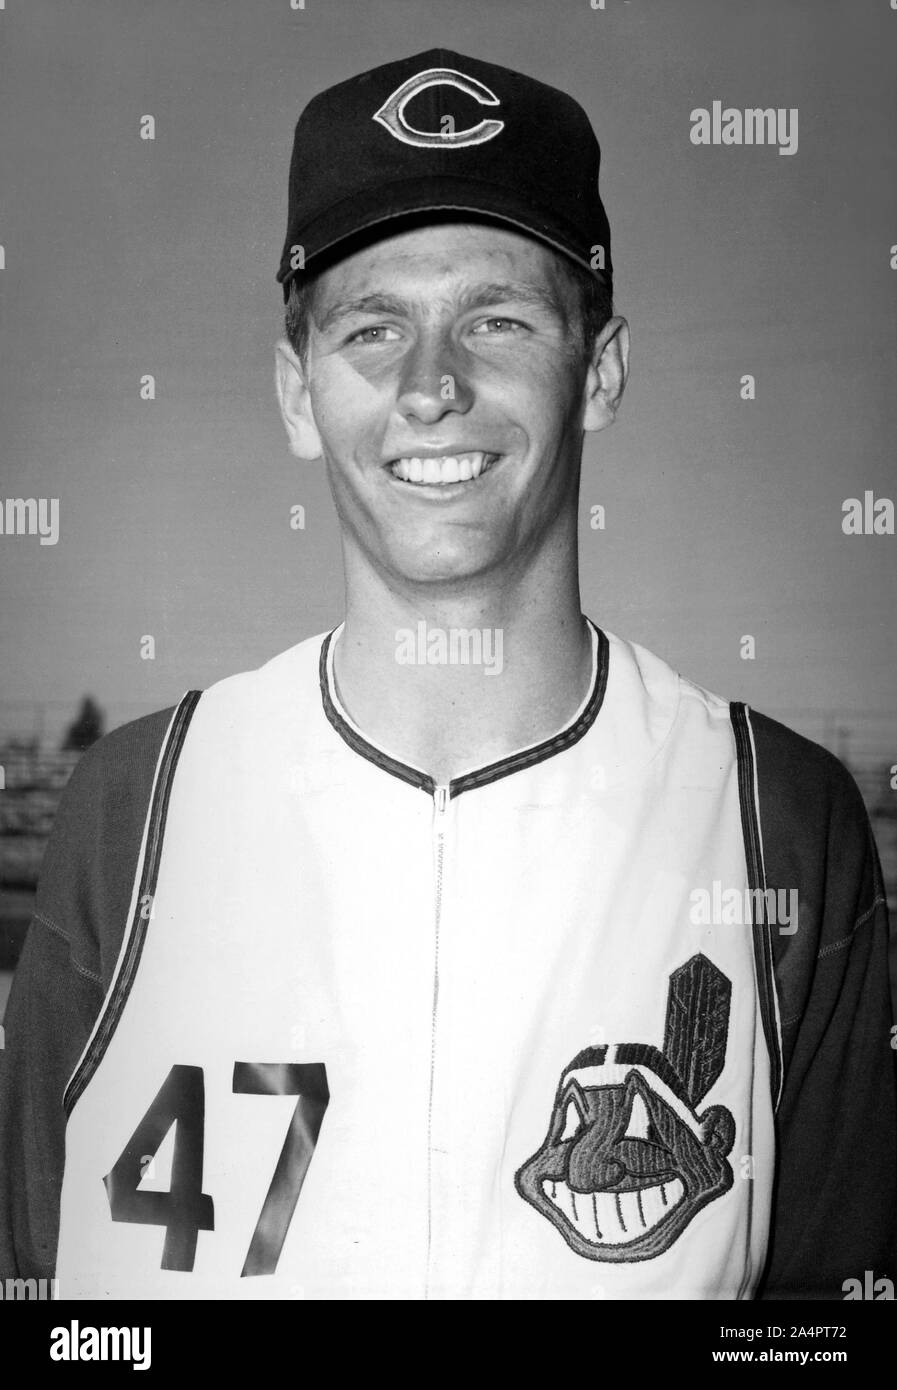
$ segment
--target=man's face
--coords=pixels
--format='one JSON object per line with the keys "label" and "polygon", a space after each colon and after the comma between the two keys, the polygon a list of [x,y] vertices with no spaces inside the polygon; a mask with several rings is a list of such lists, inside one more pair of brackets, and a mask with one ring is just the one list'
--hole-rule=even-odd
{"label": "man's face", "polygon": [[386,576],[422,583],[463,580],[524,565],[575,510],[584,414],[597,379],[583,358],[577,294],[553,252],[524,235],[483,225],[437,224],[396,235],[357,252],[324,272],[314,288],[305,375],[304,410],[328,468],[332,490],[347,540]]}

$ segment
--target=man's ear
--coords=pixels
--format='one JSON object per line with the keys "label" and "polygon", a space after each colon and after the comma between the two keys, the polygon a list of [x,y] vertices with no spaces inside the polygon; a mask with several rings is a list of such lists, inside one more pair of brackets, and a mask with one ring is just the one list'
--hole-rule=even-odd
{"label": "man's ear", "polygon": [[313,417],[305,367],[287,340],[282,338],[275,346],[275,384],[282,417],[286,431],[290,450],[298,458],[305,460],[314,460],[322,456],[322,447],[320,437]]}
{"label": "man's ear", "polygon": [[587,431],[601,430],[613,422],[620,404],[628,377],[630,336],[628,323],[621,317],[613,316],[596,338],[586,379],[583,429]]}
{"label": "man's ear", "polygon": [[730,1113],[722,1106],[711,1106],[707,1111],[697,1117],[702,1127],[702,1134],[705,1145],[716,1153],[720,1160],[725,1159],[733,1147],[735,1135],[734,1121]]}

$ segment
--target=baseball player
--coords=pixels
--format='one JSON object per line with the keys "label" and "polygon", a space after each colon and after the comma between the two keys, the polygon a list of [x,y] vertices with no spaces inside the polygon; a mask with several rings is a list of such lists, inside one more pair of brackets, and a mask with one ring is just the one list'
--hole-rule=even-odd
{"label": "baseball player", "polygon": [[368,71],[314,97],[296,125],[281,280],[288,331],[277,352],[277,387],[290,447],[298,459],[324,460],[341,526],[347,596],[344,622],[266,663],[113,733],[83,757],[60,810],[9,1007],[3,1087],[0,1246],[3,1273],[57,1278],[62,1298],[231,1299],[734,1299],[842,1295],[846,1278],[893,1274],[897,1153],[885,897],[871,832],[856,786],[835,758],[771,720],[707,692],[580,612],[576,507],[583,436],[613,422],[628,375],[628,325],[613,313],[610,232],[598,189],[599,149],[585,113],[567,94],[482,60],[439,49]]}

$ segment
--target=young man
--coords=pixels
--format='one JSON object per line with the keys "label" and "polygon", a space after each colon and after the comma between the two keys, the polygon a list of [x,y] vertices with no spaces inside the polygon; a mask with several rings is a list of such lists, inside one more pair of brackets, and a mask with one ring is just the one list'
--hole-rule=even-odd
{"label": "young man", "polygon": [[62,1297],[632,1299],[840,1296],[847,1278],[892,1273],[895,1213],[895,1091],[887,984],[885,902],[874,844],[857,790],[837,760],[773,722],[692,686],[650,653],[602,631],[581,614],[577,562],[578,482],[583,435],[612,423],[627,377],[628,325],[612,313],[609,230],[598,192],[599,150],[585,114],[569,97],[517,73],[438,50],[370,71],[314,98],[297,125],[283,263],[289,341],[277,348],[277,387],[290,446],[299,459],[324,459],[341,524],[347,592],[343,625],[110,736],[83,758],[61,808],[9,1009],[3,1101],[2,1245],[4,1273],[58,1277]]}

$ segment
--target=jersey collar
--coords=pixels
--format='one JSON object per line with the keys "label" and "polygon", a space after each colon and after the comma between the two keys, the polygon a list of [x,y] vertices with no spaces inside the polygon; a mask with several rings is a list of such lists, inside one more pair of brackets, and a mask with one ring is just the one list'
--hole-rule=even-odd
{"label": "jersey collar", "polygon": [[[449,782],[449,794],[453,799],[465,791],[488,784],[550,758],[576,744],[593,725],[603,703],[607,682],[609,659],[609,646],[607,636],[587,618],[592,637],[592,675],[588,692],[574,716],[560,731],[547,739],[519,750],[483,767],[462,773]],[[342,705],[337,692],[333,669],[333,653],[345,624],[341,624],[324,637],[319,658],[319,681],[324,712],[331,725],[350,748],[388,773],[433,795],[437,785],[433,777],[422,770],[406,763],[369,739],[352,720]]]}

